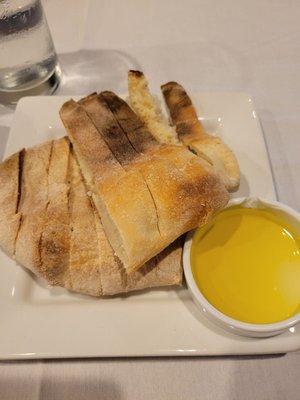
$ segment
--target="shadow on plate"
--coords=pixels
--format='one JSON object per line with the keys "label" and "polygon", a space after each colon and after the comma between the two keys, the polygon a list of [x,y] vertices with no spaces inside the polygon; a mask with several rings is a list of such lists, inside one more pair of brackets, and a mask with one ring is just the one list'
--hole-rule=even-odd
{"label": "shadow on plate", "polygon": [[63,54],[59,54],[59,60],[63,75],[61,84],[56,93],[59,95],[85,95],[92,92],[104,90],[112,90],[118,93],[127,93],[127,82],[126,77],[129,69],[143,69],[136,59],[127,53],[115,50],[81,50],[76,52]]}

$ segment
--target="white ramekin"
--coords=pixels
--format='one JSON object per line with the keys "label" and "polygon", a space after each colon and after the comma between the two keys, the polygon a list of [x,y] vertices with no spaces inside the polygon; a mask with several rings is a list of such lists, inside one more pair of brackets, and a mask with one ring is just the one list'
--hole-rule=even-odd
{"label": "white ramekin", "polygon": [[[187,234],[183,251],[183,267],[187,285],[195,302],[206,316],[208,318],[218,325],[233,333],[251,337],[267,337],[279,334],[300,322],[300,313],[288,319],[276,323],[264,324],[258,324],[246,323],[229,317],[218,310],[203,296],[194,279],[191,267],[190,258],[191,245],[194,232],[193,230]],[[288,206],[276,201],[271,201],[258,198],[237,198],[230,201],[226,208],[236,205],[242,205],[248,208],[264,208],[266,207],[275,209],[284,215],[289,224],[291,224],[300,236],[300,214]]]}

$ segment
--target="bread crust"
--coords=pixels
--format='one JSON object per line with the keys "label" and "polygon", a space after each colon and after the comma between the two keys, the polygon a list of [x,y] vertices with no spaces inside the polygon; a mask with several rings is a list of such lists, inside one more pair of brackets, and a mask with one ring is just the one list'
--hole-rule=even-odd
{"label": "bread crust", "polygon": [[22,169],[24,150],[14,154],[0,164],[0,211],[1,209],[0,218],[0,246],[8,255],[13,256],[15,249],[15,242],[19,228],[21,218],[21,214],[18,212],[20,195],[20,182],[22,178]]}
{"label": "bread crust", "polygon": [[40,241],[46,219],[46,215],[48,196],[48,173],[52,148],[53,143],[52,141],[31,148],[26,151],[24,158],[22,180],[22,189],[19,206],[19,211],[21,214],[21,220],[18,233],[16,238],[15,251],[15,257],[18,262],[26,267],[36,274],[42,276],[41,264]]}
{"label": "bread crust", "polygon": [[224,142],[219,137],[215,137],[206,133],[202,124],[199,120],[195,109],[190,98],[182,86],[175,82],[169,82],[161,87],[163,95],[169,110],[172,123],[176,128],[179,139],[187,146],[199,156],[206,160],[211,164],[215,172],[221,177],[228,191],[234,191],[238,188],[240,181],[240,172],[237,160],[234,154]]}

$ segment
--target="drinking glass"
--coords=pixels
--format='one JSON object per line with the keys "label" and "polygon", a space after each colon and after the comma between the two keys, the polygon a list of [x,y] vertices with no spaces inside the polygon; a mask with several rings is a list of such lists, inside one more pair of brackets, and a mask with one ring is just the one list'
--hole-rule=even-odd
{"label": "drinking glass", "polygon": [[14,103],[20,98],[26,95],[45,94],[49,94],[53,93],[59,84],[60,78],[60,71],[57,57],[49,29],[40,0],[0,0],[0,102],[5,103]]}

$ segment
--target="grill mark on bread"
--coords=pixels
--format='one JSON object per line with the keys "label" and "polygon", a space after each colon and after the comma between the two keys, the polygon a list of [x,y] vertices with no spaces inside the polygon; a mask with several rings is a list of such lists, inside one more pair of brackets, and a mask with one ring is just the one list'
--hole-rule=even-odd
{"label": "grill mark on bread", "polygon": [[176,129],[180,139],[184,140],[188,139],[188,138],[190,135],[192,140],[193,138],[193,133],[191,133],[191,131],[196,123],[195,121],[183,121],[176,124]]}
{"label": "grill mark on bread", "polygon": [[197,114],[190,98],[185,90],[182,86],[175,82],[170,82],[161,86],[161,87],[166,103],[168,107],[172,122],[175,126],[179,137],[187,146],[190,140],[200,139],[206,135],[205,131],[202,125],[198,119]]}
{"label": "grill mark on bread", "polygon": [[[130,109],[126,102],[126,106],[123,102],[119,102],[119,98],[113,93],[107,91],[100,94],[107,105],[111,111],[111,113],[119,127],[119,132],[126,137],[129,143],[130,143],[127,133],[124,128],[121,124],[118,118],[117,110],[122,108],[125,110],[126,108]],[[156,216],[156,222],[158,233],[161,238],[161,234],[159,224],[159,220],[157,206],[155,199],[144,176],[140,172],[140,176],[141,176],[145,184],[153,202],[155,210]],[[126,118],[123,119],[123,124],[127,127],[127,123],[132,119]],[[137,131],[143,125],[142,123],[136,127]],[[138,135],[139,133],[138,131],[134,132]],[[118,106],[114,106],[115,103]],[[138,121],[138,116],[137,119]],[[152,143],[152,138],[151,141]]]}
{"label": "grill mark on bread", "polygon": [[87,113],[101,136],[102,136],[110,150],[121,166],[124,166],[132,161],[138,155],[125,134],[120,128],[111,111],[101,94],[97,96],[94,96],[89,99],[83,99],[81,103]]}
{"label": "grill mark on bread", "polygon": [[53,141],[28,149],[24,155],[22,178],[22,188],[21,197],[19,205],[19,211],[21,214],[21,220],[19,226],[18,233],[15,242],[15,249],[14,253],[16,260],[38,275],[42,275],[40,259],[40,249],[39,244],[45,221],[45,214],[47,202],[47,192],[48,188],[47,171],[49,167],[51,148]]}
{"label": "grill mark on bread", "polygon": [[136,76],[137,77],[142,77],[143,75],[144,74],[140,71],[136,70],[131,70],[128,72]]}
{"label": "grill mark on bread", "polygon": [[142,153],[155,146],[160,145],[157,141],[153,136],[147,129],[144,124],[124,100],[121,99],[111,91],[105,91],[100,93],[102,97],[103,97],[111,111],[114,115],[120,127],[124,132],[131,144],[138,153]]}
{"label": "grill mark on bread", "polygon": [[127,151],[132,155],[128,158],[128,162],[133,160],[139,155],[139,151],[137,151],[129,139],[126,133],[122,128],[119,123],[104,97],[103,94],[100,93],[97,98],[100,103],[105,107],[109,114],[111,118],[111,122],[116,130],[117,131],[112,133],[114,134],[112,135],[122,137],[124,141],[124,146],[126,143],[126,147]]}
{"label": "grill mark on bread", "polygon": [[[102,137],[99,133],[88,114],[86,112],[84,108],[73,100],[70,100],[61,107],[60,114],[63,123],[67,131],[82,170],[84,165],[85,170],[90,169],[92,175],[97,176],[99,176],[99,171],[101,171],[101,181],[116,171],[118,167],[123,169],[119,162],[118,162]],[[90,177],[89,186],[92,184],[92,176]]]}
{"label": "grill mark on bread", "polygon": [[41,262],[41,271],[44,277],[53,285],[64,285],[68,287],[70,282],[69,275],[70,232],[70,217],[68,205],[69,188],[68,181],[68,171],[70,148],[69,139],[63,138],[52,143],[49,163],[47,168],[48,180],[48,198],[42,235],[40,248]]}
{"label": "grill mark on bread", "polygon": [[170,81],[165,84],[161,85],[161,88],[164,93],[166,93],[166,95],[169,95],[170,93],[177,84],[178,83],[174,81]]}
{"label": "grill mark on bread", "polygon": [[[172,101],[172,108],[170,109],[170,113],[172,118],[176,124],[178,118],[178,116],[179,118],[181,113],[183,113],[184,109],[192,106],[192,102],[183,88],[173,88],[174,93],[173,94],[171,89],[167,92],[169,96],[171,93],[174,97],[174,101],[176,97],[176,103]],[[193,116],[196,117],[195,113]],[[169,101],[171,100],[169,97]],[[166,92],[163,93],[166,94]]]}
{"label": "grill mark on bread", "polygon": [[200,157],[207,160],[213,167],[214,172],[220,177],[229,191],[233,191],[238,188],[240,180],[240,173],[238,163],[233,153],[230,149],[220,138],[207,134],[202,124],[199,120],[195,109],[190,98],[182,86],[174,82],[170,82],[161,87],[167,105],[169,110],[172,121],[176,128],[179,137],[186,146],[191,149]]}

